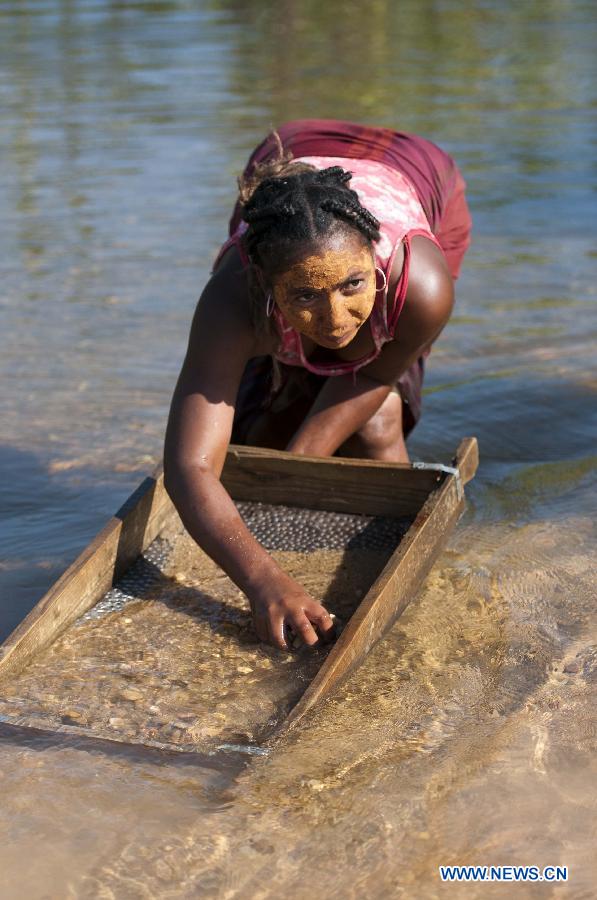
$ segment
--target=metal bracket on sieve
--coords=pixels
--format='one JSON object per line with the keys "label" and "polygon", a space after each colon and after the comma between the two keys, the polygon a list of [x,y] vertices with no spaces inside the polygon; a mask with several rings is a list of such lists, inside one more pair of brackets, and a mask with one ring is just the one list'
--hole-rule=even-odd
{"label": "metal bracket on sieve", "polygon": [[444,464],[420,462],[416,462],[412,463],[412,467],[417,469],[437,471],[455,476],[457,493],[458,500],[462,500],[464,496],[464,491],[460,472],[458,468],[450,466]]}

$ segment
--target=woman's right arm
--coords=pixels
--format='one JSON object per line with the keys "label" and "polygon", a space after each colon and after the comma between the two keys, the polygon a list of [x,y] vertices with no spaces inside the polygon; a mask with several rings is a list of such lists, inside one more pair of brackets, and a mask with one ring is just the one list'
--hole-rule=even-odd
{"label": "woman's right arm", "polygon": [[316,625],[322,633],[331,632],[332,621],[326,610],[280,567],[248,530],[220,479],[231,434],[237,392],[247,361],[258,353],[250,320],[244,278],[225,261],[208,283],[199,302],[193,319],[187,352],[173,396],[165,441],[164,460],[165,486],[189,534],[244,592],[250,601],[258,638],[285,649],[284,624],[289,625],[309,645],[317,642]]}

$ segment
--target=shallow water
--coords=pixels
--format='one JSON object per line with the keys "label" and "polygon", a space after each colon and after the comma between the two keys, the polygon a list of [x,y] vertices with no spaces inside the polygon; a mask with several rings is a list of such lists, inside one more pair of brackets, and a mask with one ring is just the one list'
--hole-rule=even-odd
{"label": "shallow water", "polygon": [[[305,646],[298,635],[288,633],[289,651],[282,651],[259,643],[244,594],[207,555],[200,550],[174,514],[156,539],[123,578],[46,650],[38,654],[28,667],[2,686],[0,697],[0,722],[167,749],[210,753],[225,745],[258,756],[262,751],[259,745],[271,737],[322,666],[332,643],[311,649]],[[338,636],[396,548],[410,520],[340,514],[245,503],[240,505],[253,533],[272,554],[279,566],[322,603],[334,618],[334,631]]]}
{"label": "shallow water", "polygon": [[[3,256],[1,352],[1,633],[6,635],[159,458],[169,398],[184,351],[191,312],[225,228],[237,174],[247,153],[274,121],[302,116],[333,115],[418,131],[453,152],[467,179],[476,232],[458,288],[456,313],[430,359],[423,420],[410,441],[414,458],[447,460],[463,434],[478,435],[482,460],[465,516],[418,600],[339,696],[267,758],[248,761],[228,752],[194,759],[77,740],[3,730],[0,754],[3,897],[310,896],[314,890],[347,897],[440,896],[439,863],[569,865],[568,886],[516,885],[519,896],[593,897],[595,702],[595,585],[596,431],[594,232],[594,16],[590,2],[389,3],[329,5],[214,2],[104,3],[99,0],[7,0],[0,7]],[[496,895],[503,887],[468,885],[451,891],[472,897]]]}

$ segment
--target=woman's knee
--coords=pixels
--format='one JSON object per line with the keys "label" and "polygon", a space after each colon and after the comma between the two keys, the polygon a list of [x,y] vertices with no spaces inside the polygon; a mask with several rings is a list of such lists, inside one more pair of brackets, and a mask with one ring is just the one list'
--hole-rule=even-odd
{"label": "woman's knee", "polygon": [[359,439],[370,451],[379,452],[392,447],[403,439],[402,414],[402,401],[400,395],[396,392],[391,392],[377,411],[356,433]]}

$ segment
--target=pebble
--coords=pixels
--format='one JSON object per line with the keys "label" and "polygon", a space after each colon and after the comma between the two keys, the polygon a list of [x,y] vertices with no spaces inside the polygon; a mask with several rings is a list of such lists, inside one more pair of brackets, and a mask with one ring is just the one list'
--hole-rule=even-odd
{"label": "pebble", "polygon": [[326,785],[322,782],[314,779],[310,779],[305,782],[307,787],[311,790],[318,793],[325,789]]}
{"label": "pebble", "polygon": [[199,726],[194,726],[188,729],[188,734],[193,740],[198,741],[209,739],[220,735],[221,731],[221,726],[203,724]]}
{"label": "pebble", "polygon": [[237,667],[236,671],[241,674],[251,674],[254,670],[250,667],[240,665],[242,666],[237,666]]}
{"label": "pebble", "polygon": [[127,688],[120,691],[118,695],[118,699],[133,702],[137,702],[143,698],[143,694],[140,690],[132,688]]}
{"label": "pebble", "polygon": [[563,670],[565,673],[572,674],[577,674],[580,670],[580,665],[577,661],[573,661],[566,664]]}
{"label": "pebble", "polygon": [[86,725],[88,721],[87,717],[78,710],[67,710],[62,714],[61,719],[63,724],[82,725]]}

